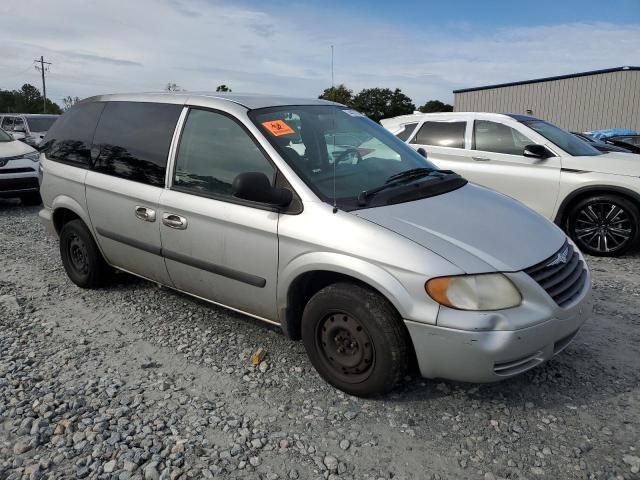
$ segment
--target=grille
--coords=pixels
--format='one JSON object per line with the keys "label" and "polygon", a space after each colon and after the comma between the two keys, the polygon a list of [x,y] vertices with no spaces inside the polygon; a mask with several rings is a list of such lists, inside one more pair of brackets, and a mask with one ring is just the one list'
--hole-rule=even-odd
{"label": "grille", "polygon": [[587,279],[587,271],[583,262],[571,244],[566,241],[562,248],[551,257],[540,263],[525,270],[525,272],[539,284],[553,299],[559,306],[565,307],[571,304],[580,294],[583,290]]}
{"label": "grille", "polygon": [[33,177],[27,178],[3,179],[0,179],[0,192],[5,191],[10,191],[31,190],[39,188],[39,184],[37,178]]}
{"label": "grille", "polygon": [[7,174],[24,173],[36,171],[32,168],[28,167],[20,167],[18,168],[4,168],[0,169],[0,174]]}

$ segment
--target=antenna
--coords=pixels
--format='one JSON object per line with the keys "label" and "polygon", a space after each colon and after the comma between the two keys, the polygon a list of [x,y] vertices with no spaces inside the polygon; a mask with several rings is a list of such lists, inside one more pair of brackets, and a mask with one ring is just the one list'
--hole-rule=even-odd
{"label": "antenna", "polygon": [[[334,214],[338,212],[336,196],[336,159],[334,156],[333,163],[333,212]],[[331,45],[331,86],[333,93],[333,100],[336,101],[335,94],[334,69],[334,45]],[[333,145],[335,149],[335,109],[332,113]]]}

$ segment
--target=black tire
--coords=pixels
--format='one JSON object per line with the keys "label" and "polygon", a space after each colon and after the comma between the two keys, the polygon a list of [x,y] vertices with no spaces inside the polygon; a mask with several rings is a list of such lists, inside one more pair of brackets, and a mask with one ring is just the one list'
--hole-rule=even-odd
{"label": "black tire", "polygon": [[409,341],[408,334],[397,312],[387,300],[372,290],[352,283],[341,282],[327,286],[314,295],[305,306],[302,319],[302,340],[310,360],[318,372],[328,383],[349,394],[364,397],[380,395],[390,391],[404,376],[407,370],[409,355]]}
{"label": "black tire", "polygon": [[596,256],[618,256],[624,254],[637,243],[640,230],[640,214],[637,206],[625,198],[615,195],[606,194],[589,197],[581,200],[571,207],[567,217],[567,232],[582,252]]}
{"label": "black tire", "polygon": [[76,285],[82,288],[95,288],[104,284],[110,272],[109,268],[102,256],[89,230],[81,220],[77,219],[68,222],[62,228],[60,234],[60,252],[63,265],[68,276]]}
{"label": "black tire", "polygon": [[22,203],[26,206],[36,206],[41,204],[42,202],[41,196],[40,196],[39,192],[32,192],[34,193],[25,194],[20,197]]}

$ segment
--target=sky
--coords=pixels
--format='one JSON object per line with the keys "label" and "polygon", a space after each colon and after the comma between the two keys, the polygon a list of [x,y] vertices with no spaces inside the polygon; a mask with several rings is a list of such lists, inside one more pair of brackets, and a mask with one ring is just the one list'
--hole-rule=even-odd
{"label": "sky", "polygon": [[334,45],[334,83],[343,83],[355,92],[370,87],[400,88],[419,106],[431,98],[453,103],[452,90],[456,89],[629,65],[640,66],[640,0],[554,0],[521,1],[341,0],[271,2],[248,0],[30,0],[27,8],[23,2],[0,3],[0,89],[16,89],[26,82],[41,88],[40,75],[32,62],[41,55],[52,64],[47,74],[47,96],[58,103],[67,95],[83,98],[101,93],[159,91],[170,81],[192,91],[211,91],[223,83],[235,91],[316,97],[331,84],[331,45]]}

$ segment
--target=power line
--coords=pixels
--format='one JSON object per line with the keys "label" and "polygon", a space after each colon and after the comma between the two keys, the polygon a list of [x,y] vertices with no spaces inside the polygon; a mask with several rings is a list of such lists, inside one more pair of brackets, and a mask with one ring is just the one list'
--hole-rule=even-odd
{"label": "power line", "polygon": [[[37,59],[33,61],[36,63],[35,68],[41,72],[42,79],[43,99],[43,113],[46,113],[46,90],[45,75],[45,71],[49,69],[51,62],[45,62],[42,55],[39,60]],[[40,66],[37,65],[39,62]]]}

